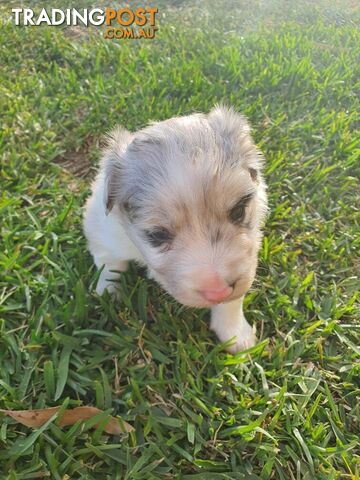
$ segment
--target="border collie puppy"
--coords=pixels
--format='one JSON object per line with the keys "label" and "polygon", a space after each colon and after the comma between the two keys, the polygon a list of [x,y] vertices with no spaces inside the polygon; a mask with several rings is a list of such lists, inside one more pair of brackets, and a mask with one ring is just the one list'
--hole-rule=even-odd
{"label": "border collie puppy", "polygon": [[266,187],[262,174],[262,156],[250,137],[250,128],[244,116],[227,107],[217,106],[207,114],[195,114],[154,123],[133,134],[120,126],[110,133],[97,178],[92,187],[92,193],[85,206],[84,229],[90,251],[97,267],[102,269],[96,290],[100,295],[106,289],[116,294],[116,271],[125,271],[130,260],[146,265],[150,276],[180,303],[193,307],[211,307],[211,327],[222,341],[235,340],[228,350],[233,353],[253,346],[255,342],[253,330],[244,317],[242,305],[244,296],[253,283],[262,235],[261,228],[267,209]]}

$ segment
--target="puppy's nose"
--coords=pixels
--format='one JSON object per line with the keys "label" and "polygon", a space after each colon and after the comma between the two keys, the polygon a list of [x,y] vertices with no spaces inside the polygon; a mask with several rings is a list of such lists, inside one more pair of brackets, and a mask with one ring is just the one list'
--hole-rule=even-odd
{"label": "puppy's nose", "polygon": [[219,289],[209,289],[201,290],[200,293],[203,297],[205,299],[210,302],[214,303],[218,303],[223,301],[224,300],[228,297],[229,297],[233,290],[230,286],[226,286]]}

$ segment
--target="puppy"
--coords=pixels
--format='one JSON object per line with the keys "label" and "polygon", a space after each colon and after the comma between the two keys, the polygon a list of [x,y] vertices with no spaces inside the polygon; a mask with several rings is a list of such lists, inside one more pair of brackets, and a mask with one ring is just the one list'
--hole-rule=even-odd
{"label": "puppy", "polygon": [[255,342],[254,332],[244,317],[242,305],[244,296],[253,283],[262,234],[261,227],[267,208],[266,188],[261,172],[263,158],[251,139],[249,126],[245,118],[230,108],[218,106],[208,114],[195,114],[155,123],[133,134],[118,126],[110,135],[98,175],[92,187],[92,194],[85,205],[84,230],[90,251],[98,268],[103,268],[97,284],[97,293],[102,294],[106,288],[111,292],[116,289],[116,271],[125,271],[130,259],[147,266],[149,275],[160,283],[165,290],[181,303],[193,307],[211,307],[211,327],[222,341],[235,340],[228,350],[233,353],[253,346]]}

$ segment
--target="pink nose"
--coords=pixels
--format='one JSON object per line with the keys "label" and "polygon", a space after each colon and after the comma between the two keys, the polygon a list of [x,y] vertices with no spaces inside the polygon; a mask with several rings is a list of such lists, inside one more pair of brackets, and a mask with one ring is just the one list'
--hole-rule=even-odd
{"label": "pink nose", "polygon": [[222,301],[226,299],[232,292],[232,288],[228,286],[225,287],[220,289],[208,289],[200,291],[200,293],[207,301],[217,303]]}

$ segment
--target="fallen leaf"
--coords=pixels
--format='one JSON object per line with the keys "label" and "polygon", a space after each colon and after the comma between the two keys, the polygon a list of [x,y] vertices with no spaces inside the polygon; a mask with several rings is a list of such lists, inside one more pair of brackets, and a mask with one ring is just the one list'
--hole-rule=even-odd
{"label": "fallen leaf", "polygon": [[[10,410],[4,410],[0,409],[0,413],[10,416],[18,422],[26,426],[34,428],[40,427],[62,407],[51,407],[51,408],[32,410],[22,410],[18,411]],[[102,412],[103,411],[95,407],[87,406],[82,406],[69,410],[65,410],[57,422],[60,427],[72,425],[74,424],[79,420],[85,421]],[[110,434],[117,435],[121,433],[133,431],[133,427],[126,422],[111,416],[108,422],[104,428],[104,431]],[[98,424],[94,425],[95,429],[98,425]]]}

